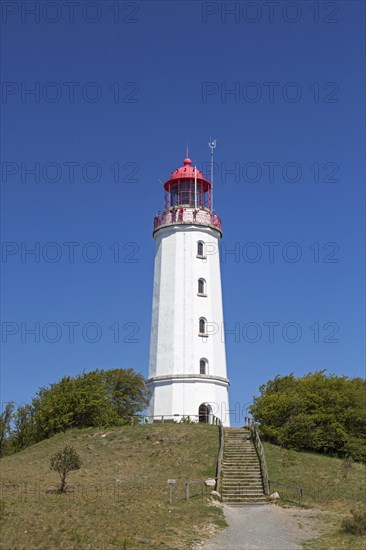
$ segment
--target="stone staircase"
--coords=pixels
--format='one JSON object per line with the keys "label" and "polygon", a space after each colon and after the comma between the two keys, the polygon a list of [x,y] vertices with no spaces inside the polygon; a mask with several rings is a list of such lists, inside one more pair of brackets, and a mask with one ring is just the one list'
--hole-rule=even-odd
{"label": "stone staircase", "polygon": [[225,438],[222,467],[221,490],[223,502],[230,505],[251,504],[263,504],[268,502],[265,495],[260,464],[254,444],[251,439],[250,432],[247,428],[224,428]]}

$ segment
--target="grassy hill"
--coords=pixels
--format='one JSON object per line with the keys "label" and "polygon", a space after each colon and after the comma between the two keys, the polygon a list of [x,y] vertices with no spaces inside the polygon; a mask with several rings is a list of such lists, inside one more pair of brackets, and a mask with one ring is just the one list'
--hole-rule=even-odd
{"label": "grassy hill", "polygon": [[327,525],[327,533],[320,538],[305,544],[306,548],[325,550],[344,548],[365,550],[365,540],[360,537],[346,534],[341,528],[342,519],[350,515],[351,509],[365,506],[366,496],[366,472],[364,464],[318,454],[286,450],[275,445],[265,442],[264,445],[271,484],[271,492],[278,491],[283,503],[297,503],[330,511],[328,515],[319,516]]}
{"label": "grassy hill", "polygon": [[[192,486],[193,499],[184,500],[184,481],[189,480],[203,480],[214,476],[219,442],[218,427],[205,425],[165,424],[159,425],[131,426],[108,430],[95,429],[73,430],[44,441],[14,455],[1,459],[3,518],[1,522],[2,548],[20,550],[83,549],[188,549],[192,543],[203,538],[211,525],[225,525],[221,509],[208,505],[208,500],[202,497],[202,483]],[[54,492],[59,480],[57,474],[49,469],[49,458],[67,443],[73,445],[81,456],[83,463],[81,470],[70,473],[68,483],[74,491],[59,495]],[[173,504],[169,506],[167,484],[169,478],[176,479]]]}
{"label": "grassy hill", "polygon": [[[223,527],[225,523],[221,509],[210,505],[206,494],[202,495],[202,483],[193,484],[191,491],[193,498],[185,501],[184,482],[188,480],[200,481],[214,476],[219,442],[217,427],[207,425],[165,424],[159,425],[130,426],[107,430],[97,429],[71,430],[1,460],[2,501],[1,538],[0,548],[8,550],[79,550],[94,549],[149,550],[166,549],[187,550],[196,542],[203,539],[216,527]],[[351,507],[365,500],[365,470],[363,465],[321,455],[289,451],[265,442],[266,456],[272,485],[270,490],[279,492],[283,503],[297,503],[329,511],[318,518],[325,523],[327,533],[319,539],[306,543],[306,548],[317,550],[345,548],[364,550],[364,541],[357,537],[343,533],[340,528],[342,518],[349,514]],[[68,483],[73,491],[62,495],[54,493],[59,481],[57,474],[49,469],[49,457],[68,443],[74,446],[83,460],[82,469],[69,474]],[[176,479],[173,505],[168,503],[167,479]],[[302,487],[302,502],[298,501]]]}

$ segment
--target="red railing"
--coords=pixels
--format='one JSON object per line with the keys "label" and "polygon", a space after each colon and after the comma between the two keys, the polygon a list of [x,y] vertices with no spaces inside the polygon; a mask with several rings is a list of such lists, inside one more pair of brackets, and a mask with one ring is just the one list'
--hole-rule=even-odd
{"label": "red railing", "polygon": [[154,230],[164,225],[175,224],[193,224],[210,226],[222,230],[222,223],[220,217],[215,213],[207,210],[182,207],[181,208],[177,207],[166,210],[157,214],[154,219]]}

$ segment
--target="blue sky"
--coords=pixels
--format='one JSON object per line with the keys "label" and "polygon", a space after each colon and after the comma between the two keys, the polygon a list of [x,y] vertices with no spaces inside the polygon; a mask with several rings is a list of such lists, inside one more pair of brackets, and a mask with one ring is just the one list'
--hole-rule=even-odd
{"label": "blue sky", "polygon": [[191,158],[204,170],[209,159],[208,139],[216,137],[215,209],[223,220],[224,235],[221,261],[226,328],[240,331],[236,336],[227,334],[226,343],[231,407],[248,405],[261,384],[278,374],[301,374],[318,369],[351,376],[364,376],[364,205],[365,95],[364,64],[365,4],[361,2],[281,2],[270,11],[265,2],[105,2],[78,2],[72,14],[63,3],[40,2],[37,15],[28,12],[35,2],[5,2],[2,7],[2,241],[3,301],[2,401],[28,402],[39,387],[86,369],[131,367],[147,376],[151,313],[154,248],[151,225],[156,211],[163,208],[161,180],[182,163],[188,143]]}

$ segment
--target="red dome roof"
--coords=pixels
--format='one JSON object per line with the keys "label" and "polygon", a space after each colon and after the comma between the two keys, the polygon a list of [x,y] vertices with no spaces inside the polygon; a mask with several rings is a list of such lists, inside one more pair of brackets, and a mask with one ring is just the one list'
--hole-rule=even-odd
{"label": "red dome roof", "polygon": [[[170,185],[176,181],[176,180],[187,179],[191,180],[195,178],[195,168],[192,164],[192,160],[187,157],[183,161],[184,165],[182,167],[178,168],[171,174],[170,178],[164,185],[165,189],[169,190]],[[201,183],[205,189],[205,191],[210,190],[211,186],[210,182],[206,179],[204,175],[200,170],[196,169],[197,177],[197,182]]]}

